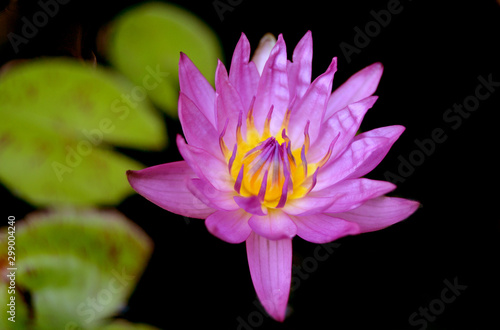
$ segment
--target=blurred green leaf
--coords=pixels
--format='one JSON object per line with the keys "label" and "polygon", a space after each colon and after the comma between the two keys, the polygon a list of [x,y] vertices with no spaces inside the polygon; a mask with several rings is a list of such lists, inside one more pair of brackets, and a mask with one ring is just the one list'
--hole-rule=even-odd
{"label": "blurred green leaf", "polygon": [[151,325],[131,323],[123,320],[115,320],[114,322],[99,329],[104,330],[153,330],[158,329],[155,327],[149,326]]}
{"label": "blurred green leaf", "polygon": [[[11,329],[16,330],[18,329],[23,330],[27,328],[28,312],[27,305],[22,296],[17,292],[19,292],[18,288],[15,294],[9,294],[9,289],[10,283],[9,277],[3,275],[0,280],[0,301],[5,308],[4,314],[0,320],[0,329]],[[10,296],[14,297],[14,311],[6,304],[12,304]],[[2,248],[7,252],[6,244],[2,244]],[[6,267],[2,267],[2,271],[4,270],[9,266],[4,266]],[[11,317],[13,321],[8,321]],[[5,275],[10,274],[7,271]]]}
{"label": "blurred green leaf", "polygon": [[30,320],[30,325],[35,329],[61,329],[94,328],[106,325],[107,319],[120,312],[136,285],[148,261],[152,251],[152,242],[142,229],[116,211],[92,211],[59,210],[48,212],[38,212],[30,215],[16,225],[16,265],[17,269],[16,286],[31,294],[31,303],[33,310],[34,320]]}
{"label": "blurred green leaf", "polygon": [[131,190],[124,174],[127,169],[141,169],[142,165],[112,150],[110,145],[152,149],[161,149],[167,142],[162,119],[147,102],[144,98],[135,97],[140,88],[132,85],[103,69],[86,67],[76,61],[59,59],[46,59],[27,62],[16,66],[0,78],[0,181],[15,194],[37,206],[73,204],[77,205],[114,204],[122,200]]}
{"label": "blurred green leaf", "polygon": [[164,80],[155,88],[147,90],[151,100],[171,116],[177,117],[178,83],[178,62],[181,51],[187,54],[208,80],[213,84],[218,57],[222,59],[222,50],[219,42],[213,31],[201,20],[186,10],[171,4],[153,2],[137,6],[123,13],[110,25],[108,33],[107,56],[113,65],[136,84],[142,84],[148,73],[147,68],[155,68],[164,75]]}

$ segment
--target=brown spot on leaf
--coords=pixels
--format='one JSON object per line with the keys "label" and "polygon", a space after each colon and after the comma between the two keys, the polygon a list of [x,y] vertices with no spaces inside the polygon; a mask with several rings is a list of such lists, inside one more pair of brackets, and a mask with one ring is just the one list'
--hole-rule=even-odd
{"label": "brown spot on leaf", "polygon": [[0,136],[0,148],[4,147],[11,143],[12,142],[12,138],[9,133],[4,133],[4,134]]}

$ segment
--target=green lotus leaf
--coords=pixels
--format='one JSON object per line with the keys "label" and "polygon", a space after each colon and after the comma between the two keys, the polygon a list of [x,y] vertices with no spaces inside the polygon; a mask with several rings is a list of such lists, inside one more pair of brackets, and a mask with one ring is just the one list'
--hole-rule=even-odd
{"label": "green lotus leaf", "polygon": [[136,86],[101,68],[93,68],[69,59],[45,59],[31,61],[16,66],[0,77],[0,168],[0,181],[16,195],[37,206],[73,204],[77,205],[114,204],[122,200],[131,190],[124,176],[125,170],[143,168],[141,164],[112,150],[112,145],[135,148],[160,149],[166,145],[166,135],[162,120],[145,98],[133,98]]}
{"label": "green lotus leaf", "polygon": [[100,328],[98,329],[103,330],[154,330],[158,329],[158,328],[145,324],[141,324],[131,323],[124,320],[115,320],[114,322],[110,324]]}
{"label": "green lotus leaf", "polygon": [[[5,309],[0,320],[0,329],[23,330],[27,328],[28,314],[28,310],[26,302],[19,292],[18,288],[10,289],[10,277],[2,276],[0,283],[0,301]],[[6,245],[2,243],[2,248],[6,249]],[[8,270],[5,275],[11,274]],[[1,269],[3,270],[8,266],[6,266]]]}
{"label": "green lotus leaf", "polygon": [[17,271],[16,284],[19,289],[30,294],[33,311],[29,324],[33,329],[64,329],[93,328],[107,325],[109,318],[117,315],[124,306],[135,287],[148,261],[152,251],[152,242],[142,229],[116,211],[66,210],[32,213],[16,225],[16,265]]}
{"label": "green lotus leaf", "polygon": [[[147,89],[149,96],[154,103],[172,117],[177,117],[177,104],[179,87],[178,82],[178,64],[180,52],[187,54],[208,80],[213,84],[218,57],[222,59],[222,51],[219,41],[214,33],[205,23],[189,12],[179,7],[170,4],[153,2],[140,5],[124,12],[112,22],[107,33],[107,39],[106,52],[110,62],[121,72],[137,85],[144,85],[148,84],[155,87]],[[164,80],[156,85],[151,82],[151,71],[156,72],[156,76],[161,76]]]}

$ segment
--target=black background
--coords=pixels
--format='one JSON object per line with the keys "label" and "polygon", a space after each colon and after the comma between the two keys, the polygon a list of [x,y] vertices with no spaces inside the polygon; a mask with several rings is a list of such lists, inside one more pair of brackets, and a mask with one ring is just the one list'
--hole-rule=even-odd
{"label": "black background", "polygon": [[[294,47],[307,30],[312,30],[314,45],[313,77],[322,73],[335,55],[339,59],[334,88],[360,69],[374,62],[383,62],[385,70],[377,92],[379,100],[366,116],[361,129],[366,130],[399,123],[407,129],[382,163],[367,177],[384,180],[388,172],[401,177],[392,195],[418,200],[423,206],[410,218],[385,230],[340,239],[337,246],[327,260],[308,263],[310,271],[300,279],[289,300],[290,315],[282,325],[263,315],[254,303],[256,297],[249,274],[244,244],[232,245],[221,241],[208,233],[202,220],[188,219],[168,213],[137,195],[128,197],[117,208],[141,226],[155,242],[155,252],[123,316],[131,321],[148,323],[164,329],[239,329],[424,329],[423,325],[411,325],[408,320],[411,314],[441,298],[445,280],[467,286],[432,322],[427,322],[427,329],[498,329],[499,289],[498,269],[500,229],[497,203],[498,137],[497,139],[500,86],[454,129],[443,118],[446,111],[475,93],[479,76],[499,82],[500,4],[494,1],[400,1],[400,13],[391,15],[390,23],[373,33],[368,42],[347,58],[340,47],[343,42],[355,47],[356,27],[362,30],[375,19],[370,12],[386,9],[390,1],[341,1],[328,2],[254,1],[232,1],[232,10],[224,11],[222,21],[212,1],[188,2],[175,1],[196,14],[215,30],[223,45],[227,66],[241,33],[245,33],[254,48],[264,33],[283,33],[290,57]],[[80,4],[78,16],[87,32],[81,54],[84,58],[93,46],[93,37],[98,27],[122,8],[135,2],[129,1],[107,8],[93,0]],[[172,142],[168,149],[160,153],[124,151],[149,166],[181,158]],[[418,147],[414,141],[430,139],[435,128],[443,131],[447,138],[415,164]],[[295,237],[294,241],[294,265],[301,266],[313,257],[316,246]],[[4,210],[20,217],[33,208],[14,197],[2,188]],[[47,51],[52,27],[48,26],[45,38],[32,44],[24,53],[28,56]],[[165,118],[171,142],[181,130],[178,122]],[[401,162],[414,157],[413,170],[400,171]],[[8,51],[4,51],[2,61],[9,59]],[[68,9],[67,17],[76,14]],[[240,319],[248,326],[240,326]]]}

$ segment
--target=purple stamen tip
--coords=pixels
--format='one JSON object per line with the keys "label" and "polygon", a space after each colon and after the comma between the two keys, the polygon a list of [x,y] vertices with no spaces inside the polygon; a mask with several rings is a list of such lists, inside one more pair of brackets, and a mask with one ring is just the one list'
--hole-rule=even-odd
{"label": "purple stamen tip", "polygon": [[242,164],[241,168],[238,174],[237,178],[235,182],[234,188],[237,193],[240,194],[241,186],[242,186],[242,182],[244,174],[244,164]]}

